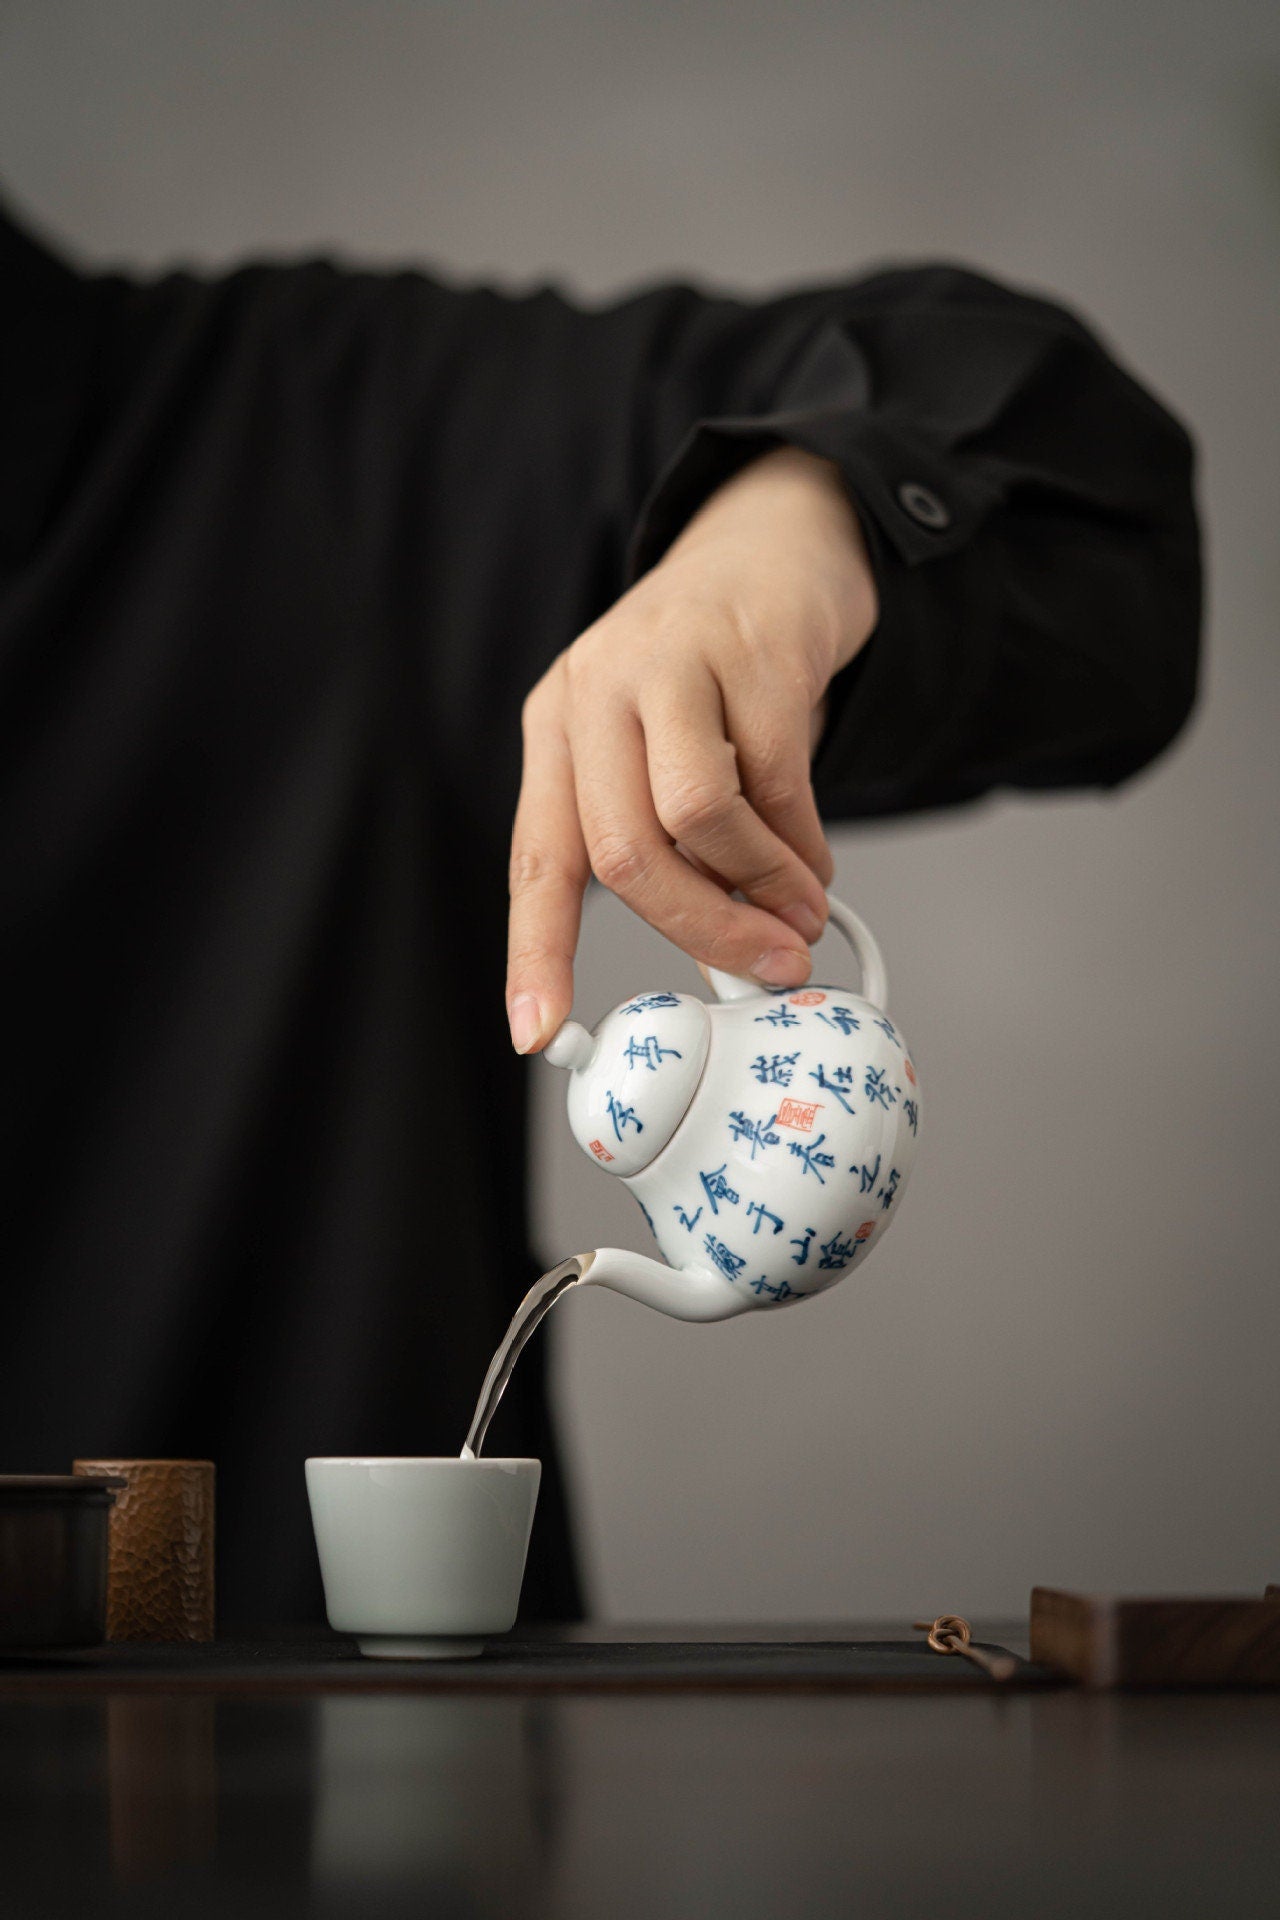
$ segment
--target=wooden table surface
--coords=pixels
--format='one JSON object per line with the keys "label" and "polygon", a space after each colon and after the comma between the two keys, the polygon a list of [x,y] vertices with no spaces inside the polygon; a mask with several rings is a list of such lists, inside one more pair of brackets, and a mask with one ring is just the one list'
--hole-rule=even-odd
{"label": "wooden table surface", "polygon": [[[1280,1700],[1275,1693],[1092,1695],[1061,1688],[1008,1693],[987,1687],[937,1695],[838,1692],[274,1693],[242,1698],[156,1692],[77,1697],[53,1690],[0,1696],[0,1915],[111,1914],[176,1916],[343,1915],[449,1920],[454,1916],[779,1920],[784,1916],[1020,1916],[1276,1915],[1280,1910]],[[899,1623],[858,1627],[595,1629],[601,1639],[901,1639]],[[983,1623],[980,1637],[1020,1649],[1010,1629]]]}

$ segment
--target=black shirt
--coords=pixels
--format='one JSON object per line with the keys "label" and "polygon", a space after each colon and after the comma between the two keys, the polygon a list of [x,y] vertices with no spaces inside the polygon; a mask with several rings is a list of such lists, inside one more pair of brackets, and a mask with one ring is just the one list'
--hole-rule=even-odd
{"label": "black shirt", "polygon": [[[1116,784],[1171,740],[1194,697],[1200,586],[1186,432],[1062,309],[952,266],[906,267],[752,302],[671,284],[591,308],[548,286],[520,296],[409,272],[357,272],[322,262],[146,280],[80,273],[0,221],[0,895],[5,983],[0,1470],[64,1470],[73,1454],[210,1456],[218,1463],[223,1621],[316,1615],[320,1601],[301,1472],[305,1454],[454,1452],[486,1363],[532,1271],[523,1185],[526,1068],[510,1051],[503,1010],[507,840],[518,783],[520,702],[550,661],[647,566],[711,488],[762,447],[788,441],[836,460],[867,527],[883,608],[878,633],[836,685],[814,776],[825,814],[848,819],[961,802],[996,788]],[[490,1444],[548,1463],[525,1596],[526,1614],[570,1614],[577,1595],[537,1344],[518,1370]]]}

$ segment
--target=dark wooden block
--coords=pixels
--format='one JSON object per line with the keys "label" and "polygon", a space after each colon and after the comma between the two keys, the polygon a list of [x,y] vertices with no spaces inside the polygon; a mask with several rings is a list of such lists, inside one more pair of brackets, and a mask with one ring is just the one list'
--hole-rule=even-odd
{"label": "dark wooden block", "polygon": [[1034,1588],[1031,1598],[1031,1660],[1095,1688],[1228,1685],[1261,1687],[1280,1685],[1280,1587],[1270,1587],[1260,1598],[1133,1598],[1074,1594],[1046,1588]]}

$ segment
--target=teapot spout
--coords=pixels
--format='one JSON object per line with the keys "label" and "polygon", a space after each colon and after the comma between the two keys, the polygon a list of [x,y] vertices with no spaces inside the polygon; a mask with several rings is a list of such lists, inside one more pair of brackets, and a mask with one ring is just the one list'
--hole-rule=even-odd
{"label": "teapot spout", "polygon": [[682,1320],[702,1322],[729,1318],[749,1308],[754,1303],[720,1275],[700,1270],[678,1270],[652,1258],[622,1249],[605,1247],[580,1257],[587,1263],[580,1284],[601,1284],[645,1305]]}

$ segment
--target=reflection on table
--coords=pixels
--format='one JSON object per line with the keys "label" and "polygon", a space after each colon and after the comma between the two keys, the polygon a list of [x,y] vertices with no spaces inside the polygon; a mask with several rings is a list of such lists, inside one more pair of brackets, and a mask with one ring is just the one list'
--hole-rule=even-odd
{"label": "reflection on table", "polygon": [[287,1920],[287,1916],[557,1916],[557,1920],[682,1920],[730,1911],[737,1919],[918,1912],[1044,1920],[1099,1911],[1273,1916],[1280,1877],[1280,1699],[1268,1694],[1090,1696],[1071,1691],[934,1695],[676,1692],[541,1695],[313,1694],[249,1699],[193,1695],[4,1698],[0,1664],[0,1914],[22,1920],[62,1914]]}

